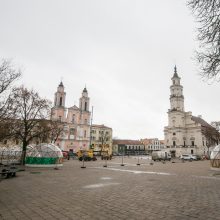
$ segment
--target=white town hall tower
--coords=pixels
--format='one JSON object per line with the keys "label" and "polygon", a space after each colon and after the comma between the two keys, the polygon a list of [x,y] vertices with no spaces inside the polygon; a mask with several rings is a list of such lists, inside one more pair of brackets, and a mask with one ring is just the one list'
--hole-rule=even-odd
{"label": "white town hall tower", "polygon": [[210,125],[199,116],[199,117],[192,116],[192,112],[185,112],[184,108],[184,104],[183,87],[180,83],[180,78],[177,73],[176,65],[174,69],[174,74],[172,78],[171,77],[172,83],[170,87],[170,108],[168,111],[168,125],[164,129],[165,140],[165,144],[172,154],[177,157],[183,154],[195,154],[200,155],[209,154],[209,148],[217,144],[218,142],[218,134],[217,130]]}

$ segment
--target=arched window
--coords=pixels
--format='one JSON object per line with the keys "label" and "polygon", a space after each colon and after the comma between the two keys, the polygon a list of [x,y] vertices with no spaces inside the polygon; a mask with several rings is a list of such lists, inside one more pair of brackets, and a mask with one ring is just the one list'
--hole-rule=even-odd
{"label": "arched window", "polygon": [[75,114],[73,114],[72,117],[72,123],[75,123]]}
{"label": "arched window", "polygon": [[59,105],[62,106],[62,97],[60,97],[60,101]]}
{"label": "arched window", "polygon": [[87,111],[87,102],[85,102],[85,109],[83,110]]}

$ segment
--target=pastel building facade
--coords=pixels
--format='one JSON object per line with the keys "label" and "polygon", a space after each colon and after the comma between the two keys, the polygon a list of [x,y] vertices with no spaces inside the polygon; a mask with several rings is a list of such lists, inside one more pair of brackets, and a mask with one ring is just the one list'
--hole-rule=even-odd
{"label": "pastel building facade", "polygon": [[144,144],[139,140],[135,140],[119,139],[114,139],[113,142],[113,152],[114,154],[129,155],[145,154],[146,152],[146,148]]}
{"label": "pastel building facade", "polygon": [[102,125],[92,124],[91,129],[91,143],[93,150],[99,152],[104,151],[108,151],[109,154],[112,154],[112,128],[108,127],[103,124]]}
{"label": "pastel building facade", "polygon": [[59,85],[55,94],[54,105],[51,110],[51,120],[59,121],[64,123],[64,127],[63,131],[57,140],[56,143],[60,148],[62,150],[77,152],[80,149],[89,149],[90,139],[90,119],[91,115],[90,108],[90,99],[88,95],[88,92],[86,88],[83,88],[82,95],[79,99],[79,107],[75,105],[71,107],[67,108],[65,105],[66,95],[65,89],[62,81]]}
{"label": "pastel building facade", "polygon": [[147,152],[158,151],[163,150],[165,148],[164,141],[165,140],[160,140],[157,138],[144,138],[146,139],[141,139],[141,141],[145,146]]}
{"label": "pastel building facade", "polygon": [[204,120],[200,116],[196,117],[192,115],[192,112],[186,112],[184,109],[184,104],[183,87],[180,82],[181,78],[178,76],[176,66],[175,66],[174,70],[174,74],[172,78],[171,77],[172,83],[170,87],[170,108],[168,111],[168,125],[164,128],[165,144],[167,148],[170,148],[171,155],[178,157],[182,154],[194,154],[201,155],[208,154],[209,149],[210,145],[214,145],[218,142],[218,138],[213,136],[211,141],[206,131],[210,130],[212,132],[217,134],[215,129]]}

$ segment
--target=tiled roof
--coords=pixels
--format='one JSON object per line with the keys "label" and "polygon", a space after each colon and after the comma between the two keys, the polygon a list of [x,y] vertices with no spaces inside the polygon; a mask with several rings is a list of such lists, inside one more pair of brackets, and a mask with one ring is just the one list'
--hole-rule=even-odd
{"label": "tiled roof", "polygon": [[192,116],[192,118],[191,119],[195,122],[200,124],[205,127],[212,128],[214,128],[212,126],[200,117]]}
{"label": "tiled roof", "polygon": [[157,138],[144,138],[146,139],[141,139],[141,141],[144,145],[153,144],[155,140],[160,142],[160,144],[164,144],[164,140],[160,140]]}
{"label": "tiled roof", "polygon": [[126,140],[114,139],[113,142],[113,144],[130,145],[142,145],[141,141],[137,140]]}
{"label": "tiled roof", "polygon": [[201,127],[202,133],[206,136],[212,136],[214,138],[215,135],[215,138],[219,138],[220,134],[217,129],[212,126],[200,117],[191,116],[193,117],[191,119],[195,122],[201,124],[202,129]]}
{"label": "tiled roof", "polygon": [[113,129],[109,127],[108,127],[103,124],[102,125],[92,124],[92,128],[102,128]]}

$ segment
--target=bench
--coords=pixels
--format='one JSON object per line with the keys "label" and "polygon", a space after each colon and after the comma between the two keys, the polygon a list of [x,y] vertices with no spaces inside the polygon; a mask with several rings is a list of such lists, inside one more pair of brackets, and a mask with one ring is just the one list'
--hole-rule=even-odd
{"label": "bench", "polygon": [[4,168],[0,169],[0,172],[1,178],[5,178],[6,180],[6,178],[15,177],[16,176],[16,172],[18,171],[17,167],[13,166],[9,167],[2,167]]}

